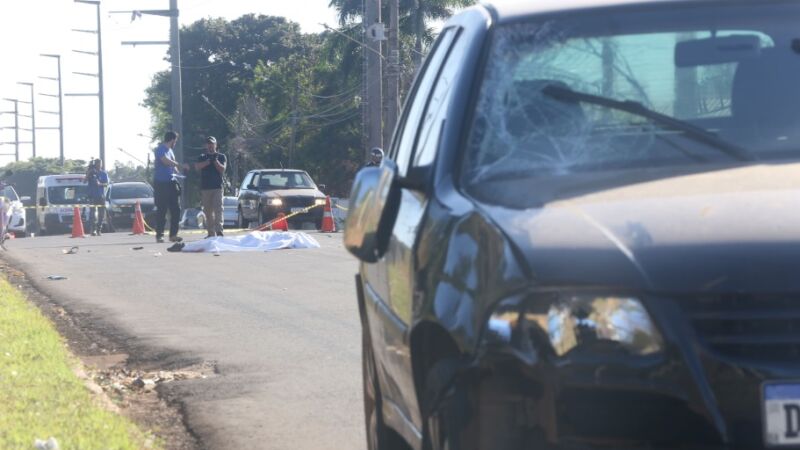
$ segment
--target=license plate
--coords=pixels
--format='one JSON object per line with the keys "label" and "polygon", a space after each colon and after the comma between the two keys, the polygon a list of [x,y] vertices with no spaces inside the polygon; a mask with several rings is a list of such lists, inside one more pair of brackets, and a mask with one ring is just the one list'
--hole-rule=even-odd
{"label": "license plate", "polygon": [[292,209],[291,207],[291,212],[294,213],[304,212],[305,210],[305,208],[301,207],[293,207]]}
{"label": "license plate", "polygon": [[773,447],[790,446],[800,445],[800,383],[770,383],[763,386],[764,414],[764,431],[766,444]]}

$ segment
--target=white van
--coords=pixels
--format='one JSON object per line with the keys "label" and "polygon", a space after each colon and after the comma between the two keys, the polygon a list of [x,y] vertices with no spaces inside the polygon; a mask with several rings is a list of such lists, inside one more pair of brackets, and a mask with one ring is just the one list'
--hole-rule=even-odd
{"label": "white van", "polygon": [[[37,183],[36,200],[36,221],[38,232],[43,235],[68,232],[72,231],[74,205],[88,205],[88,188],[84,174],[65,174],[61,175],[40,176]],[[81,214],[84,221],[88,220],[88,208],[81,206]]]}

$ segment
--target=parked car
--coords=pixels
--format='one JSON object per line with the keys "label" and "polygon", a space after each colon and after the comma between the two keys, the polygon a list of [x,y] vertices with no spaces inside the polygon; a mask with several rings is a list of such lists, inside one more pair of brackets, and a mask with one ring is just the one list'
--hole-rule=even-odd
{"label": "parked car", "polygon": [[30,197],[19,197],[13,186],[9,185],[3,185],[0,189],[0,197],[4,197],[9,202],[6,206],[11,215],[7,230],[14,233],[15,237],[25,237],[27,232],[26,223],[26,215],[23,203],[26,200],[30,200]]}
{"label": "parked car", "polygon": [[183,210],[181,220],[179,223],[180,227],[186,229],[205,229],[205,215],[202,210],[203,209],[199,208],[187,208]]}
{"label": "parked car", "polygon": [[153,188],[147,182],[120,182],[110,184],[107,191],[106,198],[107,198],[106,205],[109,218],[114,228],[122,228],[131,227],[135,219],[135,207],[138,201],[145,220],[151,227],[154,226],[156,209],[155,205]]}
{"label": "parked car", "polygon": [[519,2],[506,6],[475,6],[453,17],[444,26],[409,93],[394,139],[380,167],[361,169],[354,182],[344,238],[346,247],[362,261],[356,283],[362,328],[364,392],[368,448],[377,449],[732,449],[793,448],[800,444],[800,208],[797,185],[800,175],[800,3],[787,1],[566,1],[560,2]]}
{"label": "parked car", "polygon": [[238,197],[232,196],[225,196],[223,199],[223,223],[224,227],[236,227],[238,223]]}
{"label": "parked car", "polygon": [[[306,171],[283,169],[262,169],[251,171],[246,175],[240,188],[238,198],[237,225],[241,228],[248,228],[251,222],[263,224],[276,218],[281,212],[288,216],[292,214],[297,214],[287,220],[292,228],[300,228],[305,223],[311,222],[317,229],[321,228],[325,198],[322,190],[324,186],[318,187]],[[314,207],[306,212],[301,212],[310,207]]]}

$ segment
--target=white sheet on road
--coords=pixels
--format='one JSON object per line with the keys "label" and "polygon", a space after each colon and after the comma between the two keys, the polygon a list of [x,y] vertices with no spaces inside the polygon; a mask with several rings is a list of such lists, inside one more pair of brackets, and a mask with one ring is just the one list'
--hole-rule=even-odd
{"label": "white sheet on road", "polygon": [[312,237],[302,232],[293,232],[267,231],[263,232],[256,231],[243,235],[227,237],[215,237],[186,243],[182,252],[242,252],[267,251],[285,249],[319,248],[320,244]]}

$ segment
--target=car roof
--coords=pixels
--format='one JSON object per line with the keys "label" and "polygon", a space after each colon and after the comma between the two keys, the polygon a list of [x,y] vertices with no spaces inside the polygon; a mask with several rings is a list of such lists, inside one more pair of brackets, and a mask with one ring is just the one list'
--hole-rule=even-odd
{"label": "car roof", "polygon": [[[491,10],[498,23],[512,22],[532,15],[575,10],[630,6],[636,5],[673,4],[683,3],[688,4],[696,4],[702,2],[719,2],[719,0],[538,0],[534,1],[528,0],[495,0],[481,3],[481,7]],[[760,3],[764,0],[745,0],[738,3]]]}
{"label": "car roof", "polygon": [[265,173],[275,173],[284,172],[301,173],[305,173],[305,171],[304,170],[294,169],[283,169],[277,168],[279,169],[261,169],[255,170],[252,172]]}

